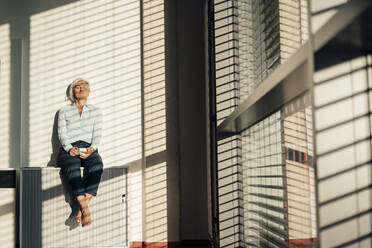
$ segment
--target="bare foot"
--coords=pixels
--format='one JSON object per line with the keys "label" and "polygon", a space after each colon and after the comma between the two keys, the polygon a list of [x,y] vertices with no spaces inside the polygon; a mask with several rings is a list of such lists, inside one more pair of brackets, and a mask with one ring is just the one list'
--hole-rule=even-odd
{"label": "bare foot", "polygon": [[84,227],[90,225],[91,223],[90,211],[89,210],[87,206],[86,208],[82,208],[81,211],[83,217],[82,220],[82,226]]}
{"label": "bare foot", "polygon": [[79,211],[77,216],[78,216],[80,212],[82,218],[80,222],[81,222],[83,227],[91,224],[91,221],[90,212],[88,208],[88,201],[85,196],[81,195],[80,194],[77,198],[77,200],[80,206],[80,211]]}
{"label": "bare foot", "polygon": [[79,210],[76,216],[75,215],[75,219],[77,223],[81,223],[82,213],[80,209]]}

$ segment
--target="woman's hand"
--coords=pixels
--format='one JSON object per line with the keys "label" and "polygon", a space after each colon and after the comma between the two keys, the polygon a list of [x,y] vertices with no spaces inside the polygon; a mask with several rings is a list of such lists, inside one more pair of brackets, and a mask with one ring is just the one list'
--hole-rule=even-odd
{"label": "woman's hand", "polygon": [[80,158],[85,159],[91,155],[94,151],[94,148],[93,147],[89,147],[88,149],[87,147],[87,152],[81,152],[80,154]]}
{"label": "woman's hand", "polygon": [[78,156],[79,154],[79,148],[75,147],[73,147],[68,151],[70,152],[68,152],[70,156]]}

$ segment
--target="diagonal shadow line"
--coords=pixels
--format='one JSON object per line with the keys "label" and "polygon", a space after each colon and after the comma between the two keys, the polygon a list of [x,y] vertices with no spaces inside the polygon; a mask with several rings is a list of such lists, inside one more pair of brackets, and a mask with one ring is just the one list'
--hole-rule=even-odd
{"label": "diagonal shadow line", "polygon": [[[101,62],[101,58],[83,66],[77,66],[76,69],[81,69],[84,67],[94,67],[94,68],[86,72],[94,72],[98,69],[96,68],[101,68],[99,64]],[[139,63],[137,62],[133,62],[130,60],[135,60],[139,58],[141,56],[137,55],[134,55],[129,57],[127,56],[123,59],[115,61],[114,63],[121,64],[119,63],[131,61],[131,64],[127,65],[128,66],[133,66]],[[49,66],[48,70],[44,70],[43,73],[50,72],[63,68],[64,65],[58,65],[54,67]],[[134,51],[140,49],[134,49],[133,51],[127,52],[116,53],[115,55],[110,57],[110,59],[115,59],[128,53],[132,53]],[[96,53],[90,56],[89,55],[89,59],[98,58],[108,52],[103,52],[101,53]],[[114,72],[118,70],[118,69],[114,67],[111,69],[105,68],[105,73],[110,74],[108,73]],[[135,68],[134,70],[128,71],[121,74],[116,75],[112,78],[115,78],[121,75],[127,75],[130,73],[137,71]],[[46,80],[48,76],[43,77],[39,75],[38,79],[39,81]],[[63,72],[65,73],[73,71],[72,69],[68,70],[64,70]],[[107,82],[110,78],[109,78],[105,80],[105,84],[107,87]],[[59,58],[58,60],[60,63],[60,60],[64,60],[64,58]],[[109,64],[106,64],[107,67],[113,64],[113,63]],[[93,74],[93,76],[96,76],[100,74],[97,74],[97,75]],[[54,91],[53,87],[50,91]],[[135,77],[131,77],[130,79],[134,78]],[[68,81],[67,78],[66,81]],[[58,86],[55,87],[58,88]],[[104,58],[107,59],[109,58]]]}
{"label": "diagonal shadow line", "polygon": [[[158,45],[158,46],[154,48],[158,49],[160,48],[164,49],[165,39],[161,37],[162,38],[159,38],[151,41],[153,42],[146,44],[144,44],[144,51],[145,53],[150,52],[154,49],[153,45],[156,44],[160,43],[162,45]],[[158,59],[155,63],[165,61],[165,60],[163,57],[162,59]],[[154,56],[148,56],[150,57],[143,58],[145,59],[153,57]]]}
{"label": "diagonal shadow line", "polygon": [[[270,231],[264,232],[260,229],[253,227],[248,228],[248,229],[256,232],[260,238],[260,247],[288,247],[286,243],[280,239],[271,234],[271,235],[267,233]],[[261,243],[263,242],[268,242],[265,244]],[[276,246],[273,246],[274,245]]]}
{"label": "diagonal shadow line", "polygon": [[[120,41],[135,39],[139,35],[137,34],[131,34],[131,36],[128,36],[128,34],[137,30],[136,28],[132,28],[134,29],[126,30],[118,34],[107,36],[106,37],[95,40],[93,41],[98,44],[101,42],[105,41],[109,38],[119,36],[119,37],[125,34],[127,35],[126,38],[116,41],[118,42],[122,42]],[[91,34],[91,35],[76,41],[71,41],[67,43],[63,44],[59,44],[64,46],[64,50],[60,49],[59,50],[55,49],[54,53],[49,54],[48,56],[53,56],[60,55],[65,52],[71,51],[71,49],[69,48],[65,49],[65,47],[70,47],[75,43],[79,41],[83,41],[84,39],[88,39],[96,36],[96,34]],[[65,56],[60,59],[55,59],[51,61],[52,64],[61,61],[61,59],[68,59],[69,56]],[[124,46],[118,47],[119,49],[121,48],[125,48],[125,47],[138,44],[137,40],[136,42],[131,42],[131,43]],[[104,46],[99,46],[92,49],[85,51],[87,52],[98,49],[106,47]],[[75,47],[75,49],[82,49],[87,45],[80,45]],[[95,27],[85,31],[88,31],[86,32],[97,29]],[[133,24],[137,22],[138,21],[134,21],[128,24]],[[102,52],[97,55],[101,55],[105,54],[105,52]],[[63,41],[64,36],[58,39]],[[56,42],[59,40],[53,40],[50,42]],[[36,61],[32,60],[29,62],[32,63]],[[131,52],[127,51],[123,54]],[[41,57],[42,60],[45,57]],[[59,69],[57,68],[51,68],[54,69]],[[35,48],[36,51],[33,52],[38,52]],[[38,45],[38,47],[42,45]]]}
{"label": "diagonal shadow line", "polygon": [[248,204],[252,204],[262,208],[266,210],[270,210],[277,213],[282,214],[287,214],[287,209],[283,207],[279,207],[264,203],[249,201],[248,200]]}
{"label": "diagonal shadow line", "polygon": [[237,177],[242,176],[242,173],[238,171],[237,171],[235,172],[234,172],[224,176],[218,178],[218,180],[221,180],[236,176]]}
{"label": "diagonal shadow line", "polygon": [[334,202],[342,199],[352,195],[357,194],[365,190],[372,188],[372,184],[367,185],[369,186],[363,187],[358,189],[347,193],[339,196],[337,197],[332,198],[332,199],[317,203],[319,208]]}
{"label": "diagonal shadow line", "polygon": [[[230,77],[234,76],[234,77],[239,74],[235,71],[233,72],[231,72],[223,74],[217,77],[216,78],[217,84],[216,88],[220,88],[218,87],[223,86],[222,84],[238,83],[237,82],[239,81],[235,79],[231,79]],[[221,95],[220,94],[220,93],[216,95],[217,96]],[[223,82],[218,82],[221,81]],[[236,88],[235,90],[237,90]],[[225,78],[227,79],[224,79]]]}
{"label": "diagonal shadow line", "polygon": [[[230,71],[236,67],[239,66],[237,63],[232,63],[234,64],[230,64],[226,66],[221,66],[223,67],[216,68],[216,74],[220,74],[224,71],[228,71],[226,70]],[[232,91],[234,90],[237,91],[239,90],[237,88],[234,88],[229,91]],[[221,95],[221,93],[220,93],[215,96],[217,96]]]}
{"label": "diagonal shadow line", "polygon": [[[268,165],[256,166],[252,166],[247,169],[249,170],[253,170],[262,169],[276,167],[282,167],[285,165],[281,164],[271,164],[273,165]],[[253,159],[249,159],[247,160],[248,162],[251,161],[255,161],[257,159],[261,159],[266,157],[264,156],[262,157],[258,157]],[[276,155],[281,155],[281,153],[277,153],[279,154],[273,154]]]}
{"label": "diagonal shadow line", "polygon": [[257,215],[267,220],[278,224],[284,226],[288,226],[288,221],[283,218],[278,217],[271,214],[266,213],[262,211],[253,210],[249,211],[249,212]]}
{"label": "diagonal shadow line", "polygon": [[[136,8],[127,9],[124,11],[117,13],[117,15],[124,14],[122,13],[127,13],[131,11],[139,9],[139,7],[134,7]],[[74,20],[73,19],[69,21],[71,22],[65,23],[64,22],[65,27],[68,27],[68,24],[75,24],[79,22],[79,20],[78,19]],[[106,24],[105,23],[94,27],[87,30],[85,31],[91,31],[96,29],[97,28],[101,27],[105,27]],[[112,18],[110,17],[112,16],[107,16],[100,19],[94,21],[100,23],[106,19]],[[54,29],[55,28],[51,27],[47,29],[43,29],[43,32],[54,31]],[[140,16],[137,14],[126,17],[125,19],[128,20],[131,18]],[[60,33],[67,30],[58,30],[57,33],[51,33],[50,35],[52,36]],[[69,15],[67,15],[63,17],[68,19]],[[70,35],[78,35],[79,33],[73,34]],[[84,38],[84,37],[80,39],[77,41],[85,39]],[[83,10],[88,12],[90,10]],[[37,32],[40,30],[34,30]],[[126,5],[121,5],[124,6],[128,6]],[[117,21],[121,21],[119,20],[114,20]],[[136,3],[134,2],[133,2],[131,3]],[[77,15],[73,14],[74,15],[76,16]],[[38,24],[36,25],[41,25],[39,24]]]}
{"label": "diagonal shadow line", "polygon": [[[220,84],[216,85],[216,91],[219,87],[220,88],[225,86],[228,87],[232,84],[234,83],[238,83],[238,80],[234,79],[232,80],[230,80],[226,82],[221,82]],[[227,75],[225,76],[232,75],[232,73],[231,73],[230,73]]]}
{"label": "diagonal shadow line", "polygon": [[219,206],[221,207],[223,205],[235,202],[240,200],[244,200],[240,197],[236,197],[236,198],[229,199],[228,201],[222,202],[223,201],[219,202]]}
{"label": "diagonal shadow line", "polygon": [[318,183],[318,184],[323,181],[325,181],[329,179],[333,178],[348,172],[358,169],[367,165],[370,165],[372,163],[372,159],[367,161],[356,165],[350,168],[345,169],[337,172],[335,172],[330,175],[323,177],[317,179]]}
{"label": "diagonal shadow line", "polygon": [[319,229],[321,233],[323,231],[329,229],[338,225],[340,225],[349,221],[363,216],[364,215],[372,213],[372,209],[371,208],[365,211],[361,212],[360,212],[356,214],[332,223],[321,227]]}
{"label": "diagonal shadow line", "polygon": [[218,231],[222,232],[225,231],[229,229],[234,229],[236,227],[243,227],[243,224],[239,223],[237,223],[233,224],[233,225],[222,228]]}
{"label": "diagonal shadow line", "polygon": [[271,233],[281,237],[285,239],[286,238],[288,238],[288,233],[284,230],[281,229],[277,227],[272,224],[269,224],[269,222],[267,222],[261,219],[247,219],[253,222],[256,222],[260,227],[262,229],[266,230],[266,232],[271,234]]}
{"label": "diagonal shadow line", "polygon": [[164,88],[164,84],[165,80],[164,79],[160,79],[156,81],[154,80],[152,80],[151,84],[146,84],[144,87],[144,91],[146,95],[150,89],[154,87],[155,88]]}
{"label": "diagonal shadow line", "polygon": [[[243,208],[240,206],[235,206],[235,207],[225,210],[219,212],[219,214],[220,216],[226,213],[230,213],[234,210],[240,210]],[[230,218],[234,218],[238,216],[241,217],[243,217],[239,214],[238,214],[234,216],[229,218],[230,220]],[[220,222],[222,222],[226,220],[227,219],[221,220],[221,216],[220,218]]]}
{"label": "diagonal shadow line", "polygon": [[274,195],[270,195],[259,193],[248,193],[248,195],[250,195],[255,196],[260,198],[274,200],[284,202],[286,199],[283,197]]}
{"label": "diagonal shadow line", "polygon": [[[232,159],[237,158],[241,158],[241,156],[237,154],[235,155],[234,155],[228,158],[224,159],[218,160],[219,165],[220,164],[224,162],[229,161]],[[226,169],[226,167],[219,169],[219,171],[222,170]]]}
{"label": "diagonal shadow line", "polygon": [[230,187],[236,185],[243,183],[241,180],[235,180],[235,181],[228,183],[227,183],[223,185],[220,184],[218,188],[220,190],[222,190],[222,188]]}
{"label": "diagonal shadow line", "polygon": [[283,190],[286,188],[283,186],[276,185],[260,184],[248,184],[248,186],[253,187],[259,188],[274,189],[278,189]]}
{"label": "diagonal shadow line", "polygon": [[[164,45],[160,45],[157,47],[151,47],[144,51],[146,53],[152,52],[151,55],[147,55],[144,59],[144,67],[145,65],[144,73],[147,74],[147,73],[164,67],[165,60],[163,56],[165,52],[164,49]],[[161,51],[156,51],[154,54],[155,50],[159,50]],[[157,65],[158,66],[154,68],[155,65]],[[161,57],[159,58],[157,60],[157,57]],[[146,68],[149,67],[151,68]]]}
{"label": "diagonal shadow line", "polygon": [[[160,13],[164,13],[164,9],[161,9],[161,10],[154,12],[150,11],[152,12],[146,15],[143,15],[143,17],[145,20],[147,16],[148,17],[155,16],[155,15]],[[152,9],[152,11],[155,7],[152,6],[148,9]],[[144,23],[145,24],[147,24],[151,22],[152,21]]]}
{"label": "diagonal shadow line", "polygon": [[223,154],[232,152],[236,150],[236,147],[232,147],[232,149],[230,146],[230,148],[222,150],[221,148],[220,151],[216,154],[218,155],[222,155]]}
{"label": "diagonal shadow line", "polygon": [[218,142],[218,145],[219,147],[225,145],[230,145],[230,143],[235,141],[236,142],[241,140],[242,139],[237,136],[232,136],[234,137],[229,137],[228,136],[227,141],[222,140]]}
{"label": "diagonal shadow line", "polygon": [[311,13],[312,16],[318,15],[332,10],[336,10],[346,4],[344,3],[336,5],[335,5],[331,7],[325,8],[321,10],[314,12]]}
{"label": "diagonal shadow line", "polygon": [[317,110],[336,104],[349,99],[353,100],[354,97],[366,94],[367,96],[372,90],[372,89],[366,87],[367,89],[357,92],[341,98],[339,98],[331,102],[326,103],[318,106],[315,106],[314,109]]}
{"label": "diagonal shadow line", "polygon": [[[234,247],[242,247],[240,246],[239,246],[241,242],[242,241],[236,240],[238,241],[234,241],[221,246],[221,248]],[[254,245],[254,247],[258,247],[259,246]]]}
{"label": "diagonal shadow line", "polygon": [[369,67],[370,69],[372,66],[372,65],[369,64],[362,67],[355,69],[353,69],[347,72],[341,73],[335,76],[314,83],[315,85],[316,86],[338,79],[342,77],[347,76],[359,71],[367,71]]}
{"label": "diagonal shadow line", "polygon": [[154,9],[158,7],[163,7],[164,5],[164,3],[161,3],[156,5],[152,5],[148,7],[145,7],[147,3],[148,4],[152,1],[150,0],[147,2],[143,2],[143,11],[146,11]]}
{"label": "diagonal shadow line", "polygon": [[[64,186],[61,184],[44,190],[42,190],[43,201],[45,201],[49,200],[58,196],[58,193],[56,192],[63,192],[63,190],[62,190]],[[103,177],[101,182],[109,180],[115,178],[119,176],[123,176],[121,174],[115,175],[113,174],[115,173],[107,173],[105,178],[104,179]],[[116,167],[118,168],[125,169],[124,175],[128,176],[127,175],[127,168],[121,167]],[[102,170],[107,171],[108,171],[113,168],[105,168]]]}
{"label": "diagonal shadow line", "polygon": [[[285,177],[283,177],[289,179],[293,182],[296,182],[296,184],[292,185],[292,183],[288,183],[287,186],[293,186],[299,188],[298,184],[300,183],[300,184],[304,182],[302,179],[297,179],[293,177],[287,177],[289,176]],[[305,188],[300,188],[303,190],[305,190]],[[310,189],[307,189],[307,191],[310,191]],[[306,177],[307,177],[307,175],[303,176]],[[297,186],[294,186],[295,185]]]}
{"label": "diagonal shadow line", "polygon": [[222,100],[215,104],[222,104],[230,102],[230,101],[239,100],[239,97],[237,96],[233,96],[233,97]]}
{"label": "diagonal shadow line", "polygon": [[[215,42],[216,50],[218,50],[218,46],[224,45],[229,43],[233,43],[231,45],[235,47],[233,48],[239,49],[234,45],[233,44],[235,43],[233,42],[238,42],[238,39],[234,38],[232,39],[227,40],[225,41],[221,41],[220,43],[216,43]],[[232,74],[239,74],[235,71],[228,74],[234,75]],[[221,77],[217,77],[216,80],[220,78]]]}
{"label": "diagonal shadow line", "polygon": [[[59,2],[57,3],[62,2],[61,4],[55,4],[54,6],[42,5],[34,5],[40,8],[36,11],[32,11],[30,12],[30,16],[36,15],[49,10],[58,8],[64,6],[64,7],[68,4],[70,3],[77,2],[77,0],[71,0],[67,1],[66,0],[62,1],[57,1]],[[90,11],[99,7],[103,7],[107,5],[97,5],[99,6],[94,6],[83,11]],[[77,7],[80,7],[87,4],[82,4],[79,6],[69,6],[69,8],[64,10],[67,11]],[[126,6],[136,2],[137,1],[133,1],[119,6],[118,7]],[[54,13],[48,13],[48,14],[43,16],[43,18],[50,17],[54,15]],[[72,13],[65,17],[68,17],[76,14],[74,13]],[[42,7],[44,7],[47,6],[49,7],[42,9]],[[55,3],[54,0],[53,3]]]}
{"label": "diagonal shadow line", "polygon": [[[117,77],[121,78],[119,77],[126,75],[126,73],[117,73],[119,74],[115,74],[115,76],[107,77],[105,78],[105,82],[101,83],[95,83],[94,90],[99,92],[103,89],[107,88],[107,81],[114,81]],[[137,87],[137,82],[133,82],[130,84],[126,83],[126,86],[122,86],[116,85],[118,87],[114,89],[117,91],[121,90],[125,92],[125,89],[129,89]],[[49,87],[47,88],[51,90],[44,91],[48,94],[46,95],[51,95],[50,98],[54,98],[57,96],[59,97],[60,95],[56,93],[53,93],[61,86],[57,85],[56,87]],[[127,82],[138,79],[138,76],[131,76],[133,77],[126,78]],[[34,109],[31,104],[30,109],[30,110],[34,110]],[[123,93],[122,95],[127,95],[127,93]],[[66,78],[67,79],[62,81],[70,81]],[[59,104],[55,104],[55,106],[59,106]],[[46,111],[45,111],[45,113],[50,113]],[[49,99],[48,97],[44,99]],[[97,96],[101,96],[103,95],[99,95]]]}
{"label": "diagonal shadow line", "polygon": [[[237,163],[233,163],[235,164],[232,164],[223,168],[219,168],[218,171],[219,173],[225,170],[226,170],[230,169],[235,168],[241,165],[242,164]],[[225,161],[229,162],[230,159],[226,159]],[[231,159],[235,158],[239,158],[236,156],[235,156],[232,158]]]}
{"label": "diagonal shadow line", "polygon": [[[289,197],[289,201],[294,202],[301,203],[299,204],[304,204],[303,200],[294,200],[297,198],[292,198],[295,197],[300,197],[308,199],[308,195],[310,194],[310,190],[306,188],[300,188],[296,185],[290,185],[288,186],[292,189],[290,190],[289,189],[286,191],[290,191],[292,197]],[[297,192],[294,191],[296,190],[301,191],[306,193],[301,194]]]}
{"label": "diagonal shadow line", "polygon": [[234,236],[238,234],[242,234],[242,232],[240,231],[224,236],[221,236],[220,238],[221,240],[229,238]]}
{"label": "diagonal shadow line", "polygon": [[357,243],[359,243],[364,240],[368,238],[371,238],[372,234],[372,232],[368,232],[370,233],[361,236],[357,238],[346,242],[338,245],[336,246],[334,246],[331,248],[335,247],[339,248],[344,247],[349,247],[354,244]]}
{"label": "diagonal shadow line", "polygon": [[[162,151],[151,155],[147,157],[146,158],[147,164],[146,162],[147,168],[149,168],[155,165],[166,161],[166,151]],[[52,198],[57,197],[57,195],[51,193],[54,192],[62,192],[62,185],[59,185],[42,191],[43,196],[47,195],[49,198],[43,200],[48,200]],[[139,160],[135,160],[137,161],[134,161],[119,167],[111,167],[114,168],[128,168],[128,167],[140,164],[142,162]],[[108,175],[105,179],[105,180],[109,180],[116,177],[121,175],[114,175],[114,173],[108,173]],[[112,168],[104,168],[104,170],[107,170]]]}
{"label": "diagonal shadow line", "polygon": [[[120,60],[109,63],[108,62],[105,66],[108,68],[112,68],[114,69],[109,69],[105,71],[105,73],[109,73],[117,71],[116,67],[115,69],[115,64],[119,64],[123,62],[127,62],[130,59],[136,59],[140,57],[139,55],[134,55],[129,58],[125,58]],[[71,69],[63,72],[65,73],[72,72],[75,70],[78,70],[83,68],[87,66],[85,65],[81,65],[80,67],[76,66],[74,70],[73,69]],[[87,70],[84,72],[88,74],[90,73],[93,73],[97,71],[97,67]],[[136,62],[132,62],[125,68],[133,67],[140,63],[141,62],[134,61]],[[140,70],[136,68],[129,71],[125,72],[127,75],[131,73],[136,73]],[[121,54],[117,54],[111,57],[112,59],[121,56]],[[99,59],[98,62],[93,62],[89,65],[99,64],[100,63]],[[92,76],[96,76],[100,74],[95,74]],[[91,58],[94,57],[96,56],[92,56]]]}
{"label": "diagonal shadow line", "polygon": [[[278,175],[272,174],[274,175],[253,175],[245,177],[246,178],[264,178],[262,179],[267,178],[289,178],[283,175]],[[302,182],[301,180],[297,180],[297,181]]]}
{"label": "diagonal shadow line", "polygon": [[[230,216],[224,219],[221,218],[220,221],[220,223],[222,223],[236,219],[238,219],[244,217],[240,214],[237,214],[233,216],[229,215]],[[236,206],[235,208],[233,208],[229,210],[227,210],[227,212],[237,208]],[[241,223],[240,225],[242,225]],[[221,215],[221,212],[220,213]]]}
{"label": "diagonal shadow line", "polygon": [[[216,26],[215,29],[215,33],[219,33],[226,32],[228,30],[229,30],[230,27],[235,27],[233,26],[238,25],[238,23],[234,21],[232,22],[230,22],[226,24],[224,24],[220,26]],[[219,32],[217,32],[217,31],[221,30],[219,29],[223,29]]]}
{"label": "diagonal shadow line", "polygon": [[[233,105],[225,108],[219,109],[217,110],[217,114],[221,114],[221,112],[229,110],[233,110],[237,107],[239,106],[236,104]],[[226,117],[224,117],[222,118],[217,119],[220,120],[224,118]]]}
{"label": "diagonal shadow line", "polygon": [[225,196],[227,196],[232,197],[228,195],[230,195],[234,193],[239,193],[242,191],[239,189],[234,189],[236,190],[232,190],[226,193],[221,194],[217,197],[222,198]]}
{"label": "diagonal shadow line", "polygon": [[370,141],[372,137],[372,135],[368,135],[370,136],[364,138],[357,141],[352,142],[347,144],[330,150],[322,153],[318,154],[318,158],[324,156],[328,155],[333,153],[344,149],[349,147],[356,146],[358,144],[362,143],[366,141]]}

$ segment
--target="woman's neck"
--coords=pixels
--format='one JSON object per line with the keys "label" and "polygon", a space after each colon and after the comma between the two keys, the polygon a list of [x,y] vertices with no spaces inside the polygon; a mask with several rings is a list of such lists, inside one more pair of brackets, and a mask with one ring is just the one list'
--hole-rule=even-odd
{"label": "woman's neck", "polygon": [[77,100],[75,101],[75,105],[76,105],[78,109],[82,109],[85,104],[86,104],[87,100],[85,99],[80,99],[82,100]]}
{"label": "woman's neck", "polygon": [[78,107],[78,112],[80,116],[82,115],[82,111],[85,104],[86,104],[87,100],[78,100],[75,102],[77,109]]}

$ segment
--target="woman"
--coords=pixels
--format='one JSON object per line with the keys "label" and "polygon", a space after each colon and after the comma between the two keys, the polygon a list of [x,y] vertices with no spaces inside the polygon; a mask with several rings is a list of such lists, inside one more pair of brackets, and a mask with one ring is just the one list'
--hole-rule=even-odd
{"label": "woman", "polygon": [[[102,160],[97,150],[102,136],[102,115],[100,109],[93,105],[86,103],[90,92],[89,82],[80,78],[73,81],[69,86],[67,90],[67,97],[71,104],[64,106],[59,110],[58,121],[58,135],[62,146],[58,155],[57,162],[66,176],[70,184],[75,197],[80,206],[80,209],[75,218],[78,223],[82,223],[83,227],[91,224],[90,212],[88,206],[93,197],[97,195],[98,186],[101,179],[103,168]],[[85,167],[87,173],[85,181],[81,178],[80,167]]]}

